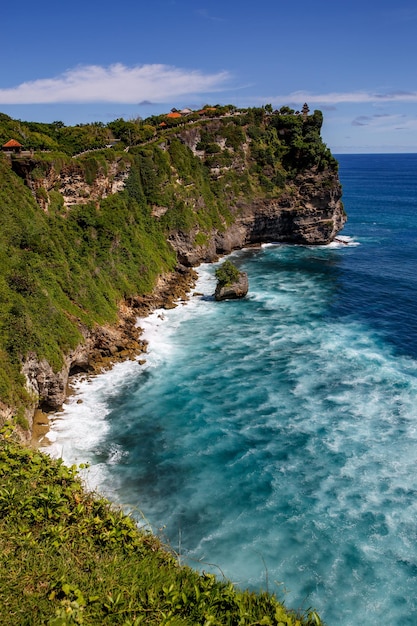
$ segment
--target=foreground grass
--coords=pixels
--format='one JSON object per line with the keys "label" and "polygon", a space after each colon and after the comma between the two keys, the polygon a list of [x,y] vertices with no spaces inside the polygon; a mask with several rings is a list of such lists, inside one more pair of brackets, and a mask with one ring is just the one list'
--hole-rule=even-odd
{"label": "foreground grass", "polygon": [[270,594],[236,590],[230,582],[218,580],[213,574],[202,574],[179,564],[175,557],[152,534],[138,529],[134,521],[113,507],[104,499],[85,492],[74,467],[70,468],[38,451],[23,447],[15,441],[10,430],[4,429],[0,434],[0,585],[2,600],[0,604],[0,624],[61,626],[69,624],[99,625],[114,624],[133,626],[140,624],[178,625],[242,625],[315,626],[323,624],[313,610],[301,616],[287,610]]}

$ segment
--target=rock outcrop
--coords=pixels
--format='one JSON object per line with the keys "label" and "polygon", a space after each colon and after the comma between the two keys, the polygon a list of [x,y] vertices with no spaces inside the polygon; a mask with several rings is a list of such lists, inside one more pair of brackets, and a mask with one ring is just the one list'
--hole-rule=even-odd
{"label": "rock outcrop", "polygon": [[140,339],[140,330],[136,325],[136,316],[124,306],[120,313],[120,320],[118,325],[113,327],[97,327],[92,330],[84,329],[84,341],[73,350],[64,356],[64,362],[62,368],[56,373],[45,359],[40,359],[33,353],[28,354],[22,368],[22,372],[26,378],[28,389],[33,392],[37,399],[35,404],[45,411],[56,410],[61,407],[67,394],[68,379],[71,374],[83,372],[90,373],[98,372],[111,366],[115,363],[146,351],[146,342]]}
{"label": "rock outcrop", "polygon": [[[32,192],[36,200],[43,210],[47,211],[51,203],[50,191],[58,191],[62,198],[63,206],[68,209],[74,206],[100,200],[123,190],[129,174],[130,164],[124,161],[116,160],[107,164],[106,170],[100,169],[89,183],[86,179],[85,169],[78,162],[68,163],[59,168],[52,163],[43,162],[29,157],[12,160],[12,167],[16,174],[21,177]],[[41,169],[41,173],[36,176],[32,174],[37,169]]]}
{"label": "rock outcrop", "polygon": [[249,283],[247,273],[241,271],[237,280],[230,284],[226,285],[222,285],[220,282],[217,284],[214,296],[216,301],[219,301],[231,299],[238,299],[242,298],[247,295],[249,287]]}

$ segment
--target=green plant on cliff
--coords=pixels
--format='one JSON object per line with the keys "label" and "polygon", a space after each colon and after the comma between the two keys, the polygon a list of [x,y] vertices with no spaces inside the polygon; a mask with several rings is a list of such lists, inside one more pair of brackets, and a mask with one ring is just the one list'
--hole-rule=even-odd
{"label": "green plant on cliff", "polygon": [[304,119],[301,115],[297,115],[290,112],[275,114],[270,118],[270,126],[276,130],[278,138],[281,142],[283,147],[282,156],[282,163],[285,169],[292,175],[296,175],[300,170],[315,167],[321,170],[328,168],[332,170],[337,170],[337,162],[323,141],[320,134],[323,121],[322,111],[315,110],[313,114]]}
{"label": "green plant on cliff", "polygon": [[138,528],[134,519],[111,506],[104,498],[85,493],[74,467],[68,468],[60,461],[54,461],[39,451],[23,448],[13,440],[10,429],[6,426],[0,434],[0,584],[1,588],[0,623],[21,626],[31,624],[62,626],[71,624],[136,626],[140,624],[157,625],[265,626],[320,626],[321,621],[312,610],[299,614],[285,608],[274,595],[240,590],[226,580],[220,580],[211,574],[199,573],[179,563],[176,555],[147,530]]}

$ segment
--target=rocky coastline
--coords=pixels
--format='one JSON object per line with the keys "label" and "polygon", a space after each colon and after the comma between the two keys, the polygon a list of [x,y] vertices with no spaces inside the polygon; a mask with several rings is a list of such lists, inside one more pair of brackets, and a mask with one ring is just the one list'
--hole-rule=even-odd
{"label": "rocky coastline", "polygon": [[[333,241],[344,225],[346,218],[341,199],[342,190],[336,165],[330,160],[299,168],[274,194],[266,193],[260,184],[245,187],[251,177],[240,178],[242,174],[260,166],[255,158],[260,145],[251,153],[254,139],[249,136],[249,130],[233,129],[241,144],[232,147],[219,120],[207,122],[204,128],[191,126],[178,131],[178,135],[168,136],[159,147],[159,158],[164,160],[170,147],[179,154],[177,163],[171,154],[170,176],[163,184],[172,186],[177,197],[182,198],[182,210],[189,220],[181,221],[181,209],[178,218],[167,231],[167,240],[176,254],[177,264],[175,271],[160,276],[151,294],[137,295],[119,303],[116,323],[89,327],[83,325],[80,319],[72,319],[81,336],[80,344],[64,356],[64,363],[59,371],[54,371],[47,359],[40,359],[33,351],[26,354],[21,370],[26,382],[26,388],[33,399],[24,416],[29,429],[21,428],[21,437],[27,439],[36,427],[37,415],[44,424],[48,412],[59,410],[68,394],[68,382],[74,374],[83,373],[92,375],[109,368],[119,361],[142,358],[147,348],[136,321],[158,308],[171,308],[179,301],[187,299],[197,276],[193,268],[204,262],[213,262],[237,249],[274,242],[282,242],[306,245],[322,245]],[[102,172],[100,168],[88,183],[84,165],[74,162],[58,165],[38,162],[32,159],[16,160],[12,162],[15,172],[25,183],[46,215],[50,209],[50,194],[56,189],[61,198],[63,215],[88,201],[96,202],[125,188],[134,163],[123,154],[108,163]],[[205,176],[228,209],[224,213],[218,212],[215,220],[202,227],[197,215],[204,220],[216,195],[206,197],[191,174],[185,170],[185,152],[177,146],[185,146],[194,157],[206,162]],[[156,221],[163,220],[169,209],[157,195],[150,212]],[[319,117],[315,113],[308,122],[295,118],[290,120],[310,128],[317,134],[315,147],[319,146]],[[286,135],[285,114],[274,121],[284,141]],[[274,175],[274,167],[264,165],[262,172],[265,179]],[[12,408],[0,405],[0,414],[6,418],[12,416]],[[223,176],[225,181],[221,194],[216,186]],[[154,166],[150,160],[142,163],[145,170]],[[218,155],[209,167],[211,151]],[[37,166],[43,176],[33,176]]]}
{"label": "rocky coastline", "polygon": [[326,177],[310,173],[297,181],[297,192],[290,197],[284,196],[277,200],[263,200],[250,204],[243,203],[234,207],[235,222],[222,232],[214,231],[208,243],[200,247],[195,245],[193,232],[188,233],[178,232],[170,237],[170,242],[176,252],[179,263],[175,271],[160,277],[152,293],[133,297],[119,305],[117,324],[96,327],[92,330],[80,328],[85,341],[66,356],[63,368],[55,373],[47,361],[40,361],[32,354],[28,355],[22,369],[28,386],[39,400],[27,412],[27,420],[30,426],[30,433],[37,433],[39,422],[46,428],[48,412],[59,410],[68,394],[68,382],[71,376],[82,372],[93,375],[110,368],[119,361],[138,358],[146,353],[147,345],[141,338],[141,330],[137,325],[137,319],[148,315],[157,308],[173,308],[178,301],[187,299],[197,277],[194,268],[202,262],[212,262],[234,250],[269,242],[283,242],[310,245],[322,245],[331,242],[342,228],[347,219],[341,200],[341,187],[336,173],[330,186]]}
{"label": "rocky coastline", "polygon": [[24,364],[22,370],[29,386],[40,400],[27,412],[31,427],[29,432],[19,431],[22,439],[31,439],[32,444],[36,446],[49,429],[49,414],[59,410],[71,391],[71,377],[83,373],[88,376],[93,376],[110,369],[118,362],[138,359],[140,363],[146,361],[147,341],[141,338],[142,331],[137,322],[139,318],[143,318],[160,308],[170,309],[187,301],[198,277],[197,272],[191,267],[178,266],[175,271],[160,277],[152,293],[133,297],[120,304],[118,312],[118,321],[114,325],[98,326],[91,331],[84,329],[84,342],[66,356],[64,365],[59,372],[54,372],[49,363],[44,360],[39,361],[34,355],[29,355]]}

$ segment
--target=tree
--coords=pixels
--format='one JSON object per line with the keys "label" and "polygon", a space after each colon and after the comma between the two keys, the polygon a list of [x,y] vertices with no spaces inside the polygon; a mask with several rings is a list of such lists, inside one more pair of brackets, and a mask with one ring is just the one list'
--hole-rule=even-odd
{"label": "tree", "polygon": [[282,106],[279,111],[280,114],[283,115],[292,115],[295,113],[294,109],[291,108],[287,106]]}

